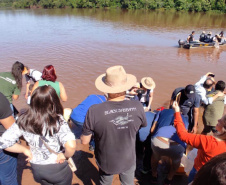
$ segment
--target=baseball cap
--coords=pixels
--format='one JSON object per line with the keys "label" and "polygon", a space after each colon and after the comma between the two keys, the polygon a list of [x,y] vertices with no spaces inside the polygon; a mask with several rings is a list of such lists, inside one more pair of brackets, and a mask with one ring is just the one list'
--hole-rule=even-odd
{"label": "baseball cap", "polygon": [[195,87],[194,86],[190,84],[191,85],[187,85],[185,88],[185,91],[186,95],[188,98],[192,98],[195,97]]}

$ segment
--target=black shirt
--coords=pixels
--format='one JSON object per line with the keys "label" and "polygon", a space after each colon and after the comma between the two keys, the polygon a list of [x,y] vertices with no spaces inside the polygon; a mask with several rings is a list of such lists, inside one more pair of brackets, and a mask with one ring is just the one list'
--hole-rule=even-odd
{"label": "black shirt", "polygon": [[[0,95],[0,119],[4,119],[12,115],[13,112],[12,111],[10,107],[10,103],[9,102],[6,98],[1,92]],[[4,127],[0,122],[0,137],[3,134],[6,129]]]}
{"label": "black shirt", "polygon": [[136,134],[140,127],[145,127],[147,123],[143,107],[141,103],[138,101],[123,100],[125,101],[113,102],[115,101],[108,101],[101,104],[94,105],[88,110],[83,128],[83,135],[89,135],[94,133],[95,143],[95,154],[98,166],[106,173],[111,174],[116,174],[121,173],[129,169],[134,165],[136,160],[135,149],[135,144]]}

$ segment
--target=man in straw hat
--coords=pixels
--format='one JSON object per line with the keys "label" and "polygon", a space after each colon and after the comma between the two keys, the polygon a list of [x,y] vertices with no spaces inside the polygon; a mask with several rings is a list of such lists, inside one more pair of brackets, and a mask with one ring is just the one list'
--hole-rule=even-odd
{"label": "man in straw hat", "polygon": [[133,101],[125,100],[126,91],[136,84],[136,76],[129,74],[127,74],[122,66],[114,66],[107,69],[105,74],[100,75],[96,80],[95,85],[98,90],[108,94],[108,100],[101,104],[94,105],[88,110],[83,128],[83,134],[81,137],[82,144],[88,144],[93,132],[96,145],[95,150],[95,156],[99,170],[100,184],[112,184],[113,174],[119,174],[121,183],[128,185],[134,184],[134,174],[136,166],[135,141],[136,135],[140,127],[143,127],[147,125],[145,114],[142,105],[137,101]]}
{"label": "man in straw hat", "polygon": [[153,99],[154,89],[156,87],[155,83],[151,77],[145,77],[141,79],[141,87],[144,91],[144,93],[140,94],[137,95],[140,102],[142,103],[145,110],[146,111],[152,110],[151,109],[151,104]]}

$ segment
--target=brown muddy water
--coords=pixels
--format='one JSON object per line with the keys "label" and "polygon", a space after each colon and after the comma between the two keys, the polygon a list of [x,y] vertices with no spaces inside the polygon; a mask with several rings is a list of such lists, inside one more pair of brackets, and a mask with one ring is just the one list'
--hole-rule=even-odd
{"label": "brown muddy water", "polygon": [[[196,31],[195,39],[198,39],[199,35],[203,30],[207,31],[211,31],[215,34],[222,30],[226,31],[226,14],[181,13],[154,11],[91,10],[90,9],[78,10],[64,9],[66,10],[37,10],[0,10],[0,71],[10,71],[12,64],[17,60],[32,68],[42,71],[43,67],[50,64],[54,65],[58,76],[58,80],[64,84],[69,98],[67,102],[63,103],[64,107],[74,107],[90,94],[101,93],[95,88],[94,83],[97,76],[105,72],[106,68],[115,65],[123,65],[128,73],[136,75],[139,82],[142,77],[149,76],[153,78],[156,83],[152,108],[154,109],[167,103],[170,98],[172,91],[177,87],[195,83],[204,74],[210,71],[216,73],[216,80],[226,80],[225,76],[226,66],[226,46],[223,46],[218,49],[214,48],[200,48],[188,50],[182,48],[178,48],[178,39],[185,39],[192,30]],[[19,100],[13,102],[19,110],[27,105],[24,98],[25,84]]]}

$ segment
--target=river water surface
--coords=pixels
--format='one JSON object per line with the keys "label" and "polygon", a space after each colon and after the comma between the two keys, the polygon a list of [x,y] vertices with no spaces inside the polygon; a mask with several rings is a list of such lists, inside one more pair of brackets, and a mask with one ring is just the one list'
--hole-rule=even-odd
{"label": "river water surface", "polygon": [[[95,79],[109,67],[115,65],[123,65],[127,72],[136,75],[139,82],[142,77],[149,76],[153,78],[156,83],[156,86],[152,108],[154,109],[162,105],[167,103],[173,90],[178,87],[196,83],[202,75],[210,71],[216,73],[216,80],[226,80],[225,76],[226,66],[226,46],[223,46],[218,49],[214,48],[199,48],[188,50],[178,47],[177,43],[179,39],[185,39],[192,30],[196,31],[195,39],[198,39],[199,35],[203,30],[208,31],[212,31],[215,35],[222,30],[226,31],[226,14],[181,13],[152,11],[93,10],[88,9],[82,10],[75,9],[53,10],[45,10],[38,9],[34,10],[0,10],[0,71],[10,71],[12,64],[17,60],[32,68],[42,71],[43,67],[50,64],[55,66],[59,81],[63,83],[66,89],[68,96],[68,101],[64,103],[64,107],[74,107],[90,94],[99,93],[94,86]],[[26,102],[24,98],[25,87],[18,101],[13,102],[19,109],[26,106]]]}

